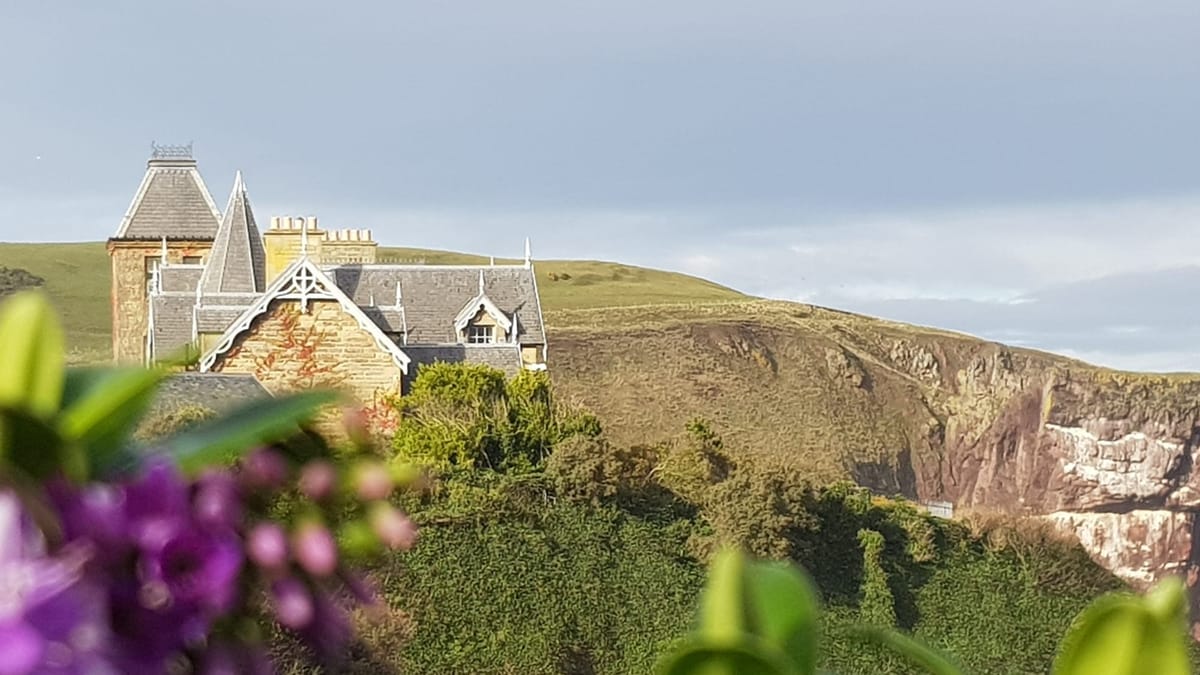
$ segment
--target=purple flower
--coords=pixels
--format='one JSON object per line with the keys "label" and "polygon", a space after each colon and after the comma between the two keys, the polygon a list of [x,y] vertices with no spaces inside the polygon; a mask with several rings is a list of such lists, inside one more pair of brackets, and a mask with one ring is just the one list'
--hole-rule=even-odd
{"label": "purple flower", "polygon": [[337,661],[343,654],[353,635],[353,630],[346,612],[339,606],[327,594],[318,592],[313,595],[314,605],[314,613],[312,621],[305,628],[296,632],[302,641],[311,648],[320,660],[327,663]]}
{"label": "purple flower", "polygon": [[180,531],[190,527],[189,489],[178,470],[168,461],[156,458],[149,461],[147,469],[134,481],[125,487],[125,511],[127,534],[142,551],[156,552]]}
{"label": "purple flower", "polygon": [[197,530],[183,530],[168,539],[157,553],[144,557],[144,581],[150,585],[160,581],[171,602],[196,605],[216,615],[223,614],[232,608],[237,598],[237,580],[243,561],[239,542],[234,536],[210,533]]}
{"label": "purple flower", "polygon": [[107,610],[102,591],[88,584],[83,572],[88,554],[76,546],[53,558],[45,555],[36,532],[25,520],[18,499],[9,493],[0,493],[0,675],[23,675],[36,672],[66,675],[85,672],[116,673],[104,655],[110,643],[106,621]]}
{"label": "purple flower", "polygon": [[272,675],[274,669],[267,654],[259,647],[221,641],[215,641],[200,658],[196,668],[197,675]]}
{"label": "purple flower", "polygon": [[65,538],[69,541],[85,540],[92,542],[94,558],[105,563],[117,562],[127,554],[132,544],[128,534],[125,491],[119,487],[105,484],[95,484],[82,487],[73,486],[61,481],[53,481],[48,488],[49,495],[57,510]]}

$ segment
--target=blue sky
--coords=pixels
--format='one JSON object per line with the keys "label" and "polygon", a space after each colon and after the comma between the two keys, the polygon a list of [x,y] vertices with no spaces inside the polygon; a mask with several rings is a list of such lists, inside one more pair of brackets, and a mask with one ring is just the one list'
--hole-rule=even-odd
{"label": "blue sky", "polygon": [[456,2],[249,2],[107,2],[4,3],[0,13],[0,240],[99,240],[113,233],[140,178],[150,143],[194,142],[201,169],[220,205],[241,168],[259,215],[314,213],[332,227],[371,227],[385,243],[517,255],[527,234],[541,257],[605,258],[697,273],[751,292],[951,328],[1133,369],[1200,370],[1200,320],[1192,309],[1200,276],[1200,3],[1185,1],[967,3],[951,0],[910,3],[668,0]]}

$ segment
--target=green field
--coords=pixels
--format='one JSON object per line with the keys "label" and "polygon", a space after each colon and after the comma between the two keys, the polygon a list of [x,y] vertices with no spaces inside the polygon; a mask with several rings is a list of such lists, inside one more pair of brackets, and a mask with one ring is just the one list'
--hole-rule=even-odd
{"label": "green field", "polygon": [[[21,268],[45,279],[45,288],[60,308],[67,332],[73,362],[101,361],[109,357],[111,319],[109,294],[111,281],[109,261],[102,242],[77,243],[0,244],[0,267]],[[590,261],[540,261],[535,264],[544,311],[652,304],[745,300],[747,296],[714,283],[685,275],[613,263]],[[429,264],[476,264],[488,262],[487,257],[424,249],[380,247],[380,261],[421,262]],[[501,263],[516,262],[512,260],[497,260]]]}

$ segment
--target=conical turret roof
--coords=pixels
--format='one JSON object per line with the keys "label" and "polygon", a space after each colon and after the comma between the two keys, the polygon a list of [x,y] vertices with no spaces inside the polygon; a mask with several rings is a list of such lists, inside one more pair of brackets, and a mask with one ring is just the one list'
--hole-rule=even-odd
{"label": "conical turret roof", "polygon": [[265,288],[265,254],[260,233],[256,225],[240,170],[236,175],[234,186],[214,242],[210,257],[200,282],[202,296],[232,293],[249,293],[262,292]]}

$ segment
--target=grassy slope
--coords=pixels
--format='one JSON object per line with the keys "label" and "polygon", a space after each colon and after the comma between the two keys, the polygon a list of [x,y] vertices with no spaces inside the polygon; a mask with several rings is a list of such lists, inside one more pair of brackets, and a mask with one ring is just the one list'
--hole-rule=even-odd
{"label": "grassy slope", "polygon": [[[0,267],[22,268],[45,279],[46,289],[59,305],[76,361],[108,358],[110,339],[110,269],[104,243],[81,243],[27,244],[0,243]],[[746,298],[742,294],[708,281],[684,275],[612,263],[589,261],[546,261],[537,263],[538,282],[545,310],[633,305],[650,303],[735,300]],[[435,264],[477,264],[487,262],[486,257],[421,249],[383,247],[379,253],[381,260]],[[498,264],[516,261],[497,259]]]}
{"label": "grassy slope", "polygon": [[45,289],[59,305],[74,360],[79,361],[105,359],[110,353],[111,327],[109,293],[111,282],[110,269],[104,243],[98,242],[82,243],[24,244],[0,243],[0,267],[22,268],[45,279]]}
{"label": "grassy slope", "polygon": [[[771,461],[799,464],[819,479],[851,477],[870,485],[911,493],[911,476],[897,475],[898,457],[904,453],[941,453],[945,439],[971,438],[1015,391],[1058,369],[1111,386],[1099,389],[1146,407],[1174,409],[1193,387],[1197,377],[1124,375],[1035,351],[1009,348],[951,332],[928,329],[799,304],[758,300],[695,277],[612,263],[589,261],[543,261],[536,264],[549,334],[551,371],[561,392],[598,413],[612,436],[620,443],[645,443],[677,433],[692,416],[711,418],[733,449],[767,449]],[[76,361],[106,359],[109,339],[109,269],[103,243],[77,244],[0,244],[0,266],[21,267],[46,279],[46,289],[60,304]],[[456,264],[485,262],[484,257],[422,249],[383,248],[379,256],[386,261]]]}

